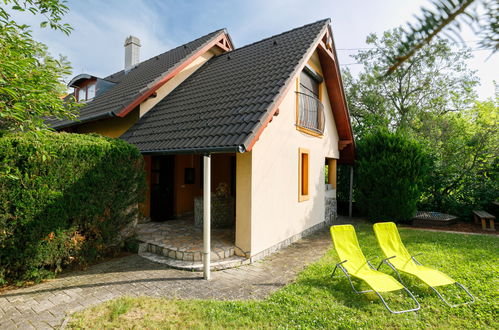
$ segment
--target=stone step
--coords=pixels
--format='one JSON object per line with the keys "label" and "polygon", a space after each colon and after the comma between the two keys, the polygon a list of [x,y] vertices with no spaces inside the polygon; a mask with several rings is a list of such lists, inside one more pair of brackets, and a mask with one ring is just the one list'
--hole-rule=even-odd
{"label": "stone step", "polygon": [[[202,261],[187,261],[174,259],[153,253],[149,252],[142,252],[138,251],[140,256],[149,260],[153,262],[163,264],[176,269],[192,271],[203,271],[203,265]],[[210,268],[212,270],[220,270],[232,268],[248,264],[250,263],[250,259],[233,255],[231,257],[220,260],[215,261],[211,263]]]}
{"label": "stone step", "polygon": [[[174,260],[184,261],[191,262],[202,262],[202,251],[187,251],[181,248],[174,247],[165,245],[155,242],[146,242],[139,244],[139,254],[145,252],[158,255],[164,257]],[[211,258],[210,258],[212,262],[223,260],[231,257],[235,255],[234,248],[233,246],[231,247],[228,246],[223,248],[212,248],[211,253]]]}

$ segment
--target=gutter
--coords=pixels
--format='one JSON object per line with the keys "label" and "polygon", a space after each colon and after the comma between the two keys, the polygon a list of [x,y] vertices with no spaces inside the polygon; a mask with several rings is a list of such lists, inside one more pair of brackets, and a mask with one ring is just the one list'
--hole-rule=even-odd
{"label": "gutter", "polygon": [[114,117],[118,117],[111,111],[108,112],[91,116],[86,118],[82,120],[73,121],[67,124],[63,125],[55,125],[51,127],[54,129],[61,129],[86,123],[92,121],[107,118]]}
{"label": "gutter", "polygon": [[165,155],[188,154],[204,154],[227,153],[245,153],[246,149],[243,144],[238,146],[214,147],[191,148],[173,149],[153,151],[140,151],[144,155]]}

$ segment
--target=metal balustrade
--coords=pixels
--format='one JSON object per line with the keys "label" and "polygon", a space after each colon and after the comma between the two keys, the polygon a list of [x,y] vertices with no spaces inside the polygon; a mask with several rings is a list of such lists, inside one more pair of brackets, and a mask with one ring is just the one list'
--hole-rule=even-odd
{"label": "metal balustrade", "polygon": [[298,119],[297,126],[307,129],[320,134],[323,134],[324,130],[325,120],[324,111],[324,107],[322,103],[319,99],[312,95],[307,94],[300,92],[296,92],[299,97]]}

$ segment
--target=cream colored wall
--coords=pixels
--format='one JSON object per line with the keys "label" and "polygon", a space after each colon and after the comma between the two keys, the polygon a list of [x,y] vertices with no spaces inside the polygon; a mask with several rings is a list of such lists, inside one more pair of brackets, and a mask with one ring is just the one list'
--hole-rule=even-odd
{"label": "cream colored wall", "polygon": [[166,83],[156,91],[156,97],[150,98],[140,104],[140,118],[151,109],[155,105],[160,101],[199,68],[217,53],[216,46],[203,54],[197,58]]}
{"label": "cream colored wall", "polygon": [[235,250],[236,254],[248,257],[247,253],[251,252],[252,224],[252,152],[238,153],[236,155],[236,223],[235,244],[238,249]]}
{"label": "cream colored wall", "polygon": [[[250,207],[251,229],[249,236],[252,256],[314,225],[324,221],[325,209],[325,180],[324,176],[325,158],[339,158],[338,141],[338,136],[325,86],[322,84],[323,101],[326,120],[324,133],[322,137],[314,137],[295,129],[296,115],[296,88],[292,88],[287,94],[279,107],[279,115],[273,118],[256,143],[251,152],[251,203]],[[310,150],[309,159],[309,200],[298,202],[298,148],[304,148]],[[237,217],[236,222],[248,222]],[[238,185],[241,179],[238,174]],[[240,163],[238,161],[238,172]]]}
{"label": "cream colored wall", "polygon": [[137,108],[124,117],[114,117],[106,119],[91,122],[80,125],[73,128],[72,129],[73,132],[82,134],[87,133],[95,133],[109,137],[116,138],[120,137],[123,134],[133,125],[134,125],[139,118],[139,111]]}

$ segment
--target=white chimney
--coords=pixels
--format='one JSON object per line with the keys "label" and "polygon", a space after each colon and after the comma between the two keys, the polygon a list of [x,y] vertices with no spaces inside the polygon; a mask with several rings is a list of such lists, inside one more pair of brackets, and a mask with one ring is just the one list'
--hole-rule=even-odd
{"label": "white chimney", "polygon": [[124,46],[125,48],[125,72],[127,72],[140,62],[140,46],[141,48],[140,39],[134,36],[130,36],[126,38]]}

